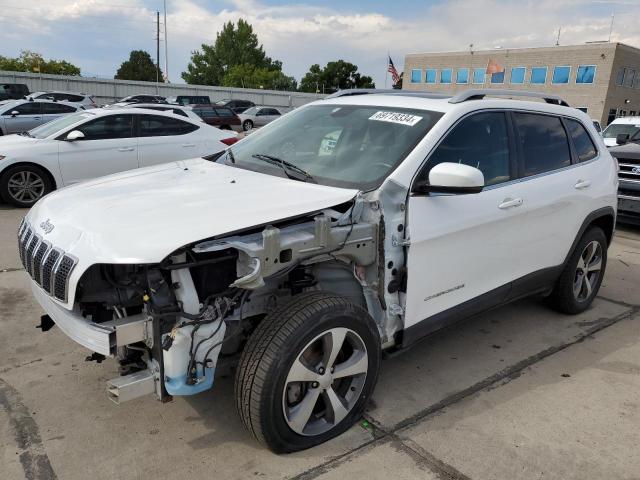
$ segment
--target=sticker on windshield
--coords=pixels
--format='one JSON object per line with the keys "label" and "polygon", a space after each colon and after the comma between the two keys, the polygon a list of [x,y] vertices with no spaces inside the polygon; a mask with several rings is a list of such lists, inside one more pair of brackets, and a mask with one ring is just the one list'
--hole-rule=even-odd
{"label": "sticker on windshield", "polygon": [[419,122],[423,117],[410,114],[395,112],[383,111],[379,111],[368,118],[371,120],[381,121],[400,124],[404,125],[413,126]]}

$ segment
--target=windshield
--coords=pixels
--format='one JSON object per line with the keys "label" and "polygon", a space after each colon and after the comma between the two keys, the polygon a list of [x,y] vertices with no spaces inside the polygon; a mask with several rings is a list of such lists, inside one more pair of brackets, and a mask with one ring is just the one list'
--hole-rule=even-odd
{"label": "windshield", "polygon": [[257,112],[257,107],[251,107],[249,108],[243,112],[246,115],[255,115]]}
{"label": "windshield", "polygon": [[619,123],[615,124],[611,124],[602,132],[603,138],[615,138],[619,134],[628,134],[630,139],[637,138],[640,131],[640,121],[636,124],[625,124]]}
{"label": "windshield", "polygon": [[86,112],[79,112],[77,113],[69,114],[35,128],[29,131],[29,135],[35,138],[46,138],[61,131],[62,130],[84,119],[88,119],[96,116],[94,114]]}
{"label": "windshield", "polygon": [[240,167],[280,176],[284,174],[281,166],[276,162],[267,163],[259,157],[274,157],[304,171],[320,184],[365,190],[376,188],[393,169],[400,164],[415,146],[443,115],[439,112],[391,107],[340,105],[314,105],[294,111],[251,135],[231,148],[231,155],[226,156],[227,160]]}

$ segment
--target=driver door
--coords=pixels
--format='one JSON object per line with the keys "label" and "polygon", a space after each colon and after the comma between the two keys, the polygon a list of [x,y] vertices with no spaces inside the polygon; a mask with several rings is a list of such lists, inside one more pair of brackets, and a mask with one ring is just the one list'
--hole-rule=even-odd
{"label": "driver door", "polygon": [[64,184],[68,185],[89,179],[136,168],[138,167],[138,140],[134,135],[133,115],[127,114],[117,114],[115,115],[105,115],[74,128],[84,133],[84,138],[74,141],[67,141],[63,138],[70,132],[65,132],[59,139],[59,162]]}
{"label": "driver door", "polygon": [[514,143],[509,131],[506,113],[497,110],[473,113],[459,121],[430,155],[414,182],[426,180],[432,167],[443,162],[461,163],[475,167],[482,171],[486,186],[480,194],[412,194],[408,203],[408,230],[409,234],[407,292],[405,310],[405,328],[421,323],[418,331],[424,334],[438,329],[458,317],[474,313],[499,303],[507,297],[512,281],[528,272],[530,263],[525,260],[536,253],[526,251],[526,240],[529,228],[525,219],[526,207],[523,203],[520,183],[510,181],[516,178],[517,168]]}
{"label": "driver door", "polygon": [[[42,124],[43,123],[41,110],[42,102],[30,101],[9,109],[3,115],[7,134],[18,133],[30,130]],[[17,115],[12,115],[12,112],[17,112]]]}

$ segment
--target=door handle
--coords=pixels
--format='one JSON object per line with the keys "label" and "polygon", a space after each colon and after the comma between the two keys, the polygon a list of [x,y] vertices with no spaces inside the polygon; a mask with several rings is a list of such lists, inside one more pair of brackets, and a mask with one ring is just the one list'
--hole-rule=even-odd
{"label": "door handle", "polygon": [[578,180],[578,181],[574,186],[574,188],[579,189],[579,190],[588,188],[591,184],[591,181],[587,180]]}
{"label": "door handle", "polygon": [[503,209],[507,209],[521,206],[523,203],[523,199],[521,198],[517,198],[513,199],[511,198],[507,198],[503,200],[503,202],[498,205],[498,208]]}
{"label": "door handle", "polygon": [[121,152],[125,152],[134,151],[134,147],[121,147],[123,148],[118,148],[118,151]]}
{"label": "door handle", "polygon": [[190,143],[185,143],[181,145],[183,146],[181,147],[186,147],[184,148],[190,147],[194,147],[197,145]]}

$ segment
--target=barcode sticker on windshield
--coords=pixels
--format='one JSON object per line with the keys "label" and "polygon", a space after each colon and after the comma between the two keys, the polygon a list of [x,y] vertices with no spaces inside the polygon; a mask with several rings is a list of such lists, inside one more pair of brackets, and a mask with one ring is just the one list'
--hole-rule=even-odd
{"label": "barcode sticker on windshield", "polygon": [[409,114],[403,113],[384,111],[378,111],[369,118],[369,120],[374,120],[413,126],[419,122],[423,117]]}

